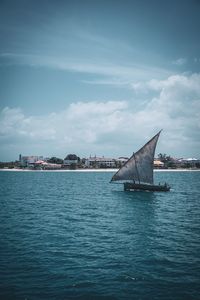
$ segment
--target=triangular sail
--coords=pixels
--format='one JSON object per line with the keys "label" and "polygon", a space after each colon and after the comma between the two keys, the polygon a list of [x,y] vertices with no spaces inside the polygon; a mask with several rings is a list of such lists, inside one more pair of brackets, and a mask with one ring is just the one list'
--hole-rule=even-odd
{"label": "triangular sail", "polygon": [[111,180],[112,181],[128,180],[132,180],[140,183],[140,182],[149,184],[153,184],[153,164],[156,145],[161,131],[157,134],[138,151],[132,155],[128,161],[115,173]]}

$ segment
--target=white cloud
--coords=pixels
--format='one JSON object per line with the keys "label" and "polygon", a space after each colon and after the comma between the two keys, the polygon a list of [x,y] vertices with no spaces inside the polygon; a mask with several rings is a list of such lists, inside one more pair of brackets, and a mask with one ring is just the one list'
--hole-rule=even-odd
{"label": "white cloud", "polygon": [[[115,133],[120,126],[125,126],[122,124],[123,114],[127,115],[127,103],[123,101],[109,101],[107,102],[84,102],[73,103],[63,111],[42,116],[25,116],[20,109],[12,109],[7,107],[3,109],[0,115],[0,139],[2,143],[9,145],[17,140],[21,142],[21,146],[23,149],[23,144],[27,144],[30,146],[37,145],[39,149],[46,144],[46,150],[49,154],[49,146],[56,151],[56,147],[60,151],[78,151],[88,151],[97,143],[99,138],[102,136]],[[91,148],[87,148],[89,144]]]}
{"label": "white cloud", "polygon": [[41,153],[45,155],[53,154],[63,156],[68,152],[75,152],[80,155],[88,155],[91,153],[96,153],[100,155],[127,155],[136,150],[149,138],[163,127],[164,131],[163,138],[161,138],[159,151],[163,151],[170,154],[180,156],[195,156],[199,157],[200,141],[200,74],[193,74],[189,76],[183,75],[172,76],[163,81],[152,80],[144,84],[147,90],[152,90],[155,92],[154,97],[148,99],[144,107],[136,108],[132,103],[125,101],[119,101],[97,102],[96,101],[71,103],[66,109],[62,111],[41,116],[25,116],[21,110],[16,108],[5,108],[1,111],[0,118],[0,142],[8,148],[11,143],[18,143],[17,151],[23,152],[24,145],[29,145],[25,148],[30,150],[28,154],[33,154],[33,147],[38,148],[37,153]]}
{"label": "white cloud", "polygon": [[158,127],[163,128],[167,131],[167,140],[166,147],[169,151],[183,153],[189,151],[198,154],[200,143],[200,74],[193,74],[189,76],[182,75],[171,76],[165,80],[160,81],[156,80],[152,80],[143,85],[145,89],[157,91],[157,95],[151,99],[146,106],[139,114],[139,119],[143,119],[144,121],[143,125],[146,124],[146,128],[157,125]]}
{"label": "white cloud", "polygon": [[186,64],[187,63],[187,59],[185,58],[179,58],[171,63],[175,64],[173,65],[181,66]]}
{"label": "white cloud", "polygon": [[172,74],[172,72],[164,69],[135,63],[131,65],[120,64],[111,59],[109,61],[104,59],[96,58],[78,58],[75,56],[60,56],[38,55],[26,53],[21,54],[15,53],[2,53],[0,56],[5,64],[27,65],[33,67],[41,67],[73,72],[89,74],[94,74],[98,75],[105,76],[104,81],[100,81],[96,80],[92,81],[87,81],[87,83],[98,84],[118,84],[120,85],[125,84],[129,84],[133,80],[137,79],[142,80],[146,80],[151,77],[159,78],[163,78]]}

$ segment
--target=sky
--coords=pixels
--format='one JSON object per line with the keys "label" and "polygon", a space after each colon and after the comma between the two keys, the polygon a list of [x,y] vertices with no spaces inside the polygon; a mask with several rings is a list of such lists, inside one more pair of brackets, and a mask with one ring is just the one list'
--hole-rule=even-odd
{"label": "sky", "polygon": [[200,158],[200,30],[200,0],[171,0],[167,1],[127,0],[70,0],[33,0],[0,0],[0,161],[18,160],[19,155],[42,155],[46,157],[56,156],[63,158],[69,153],[74,153],[81,157],[87,157],[91,155],[112,157],[129,156],[136,151],[161,129],[163,129],[155,154],[164,153],[174,157],[193,157]]}

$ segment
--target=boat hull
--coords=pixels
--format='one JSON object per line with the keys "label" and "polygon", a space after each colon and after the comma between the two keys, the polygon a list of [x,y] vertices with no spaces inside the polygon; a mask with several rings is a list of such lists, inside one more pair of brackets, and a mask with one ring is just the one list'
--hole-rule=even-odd
{"label": "boat hull", "polygon": [[154,191],[152,192],[157,191],[161,191],[165,192],[170,191],[170,187],[166,184],[162,185],[155,185],[143,184],[135,183],[125,182],[124,185],[124,191]]}

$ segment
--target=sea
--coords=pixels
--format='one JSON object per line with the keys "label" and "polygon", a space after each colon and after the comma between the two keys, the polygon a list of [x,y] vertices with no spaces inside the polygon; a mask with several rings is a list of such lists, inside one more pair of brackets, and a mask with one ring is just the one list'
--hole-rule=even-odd
{"label": "sea", "polygon": [[10,172],[0,171],[0,299],[59,299],[124,299],[149,300],[176,299],[185,300],[200,299],[200,171],[155,172],[155,182],[168,182],[172,187],[170,192],[124,192],[122,185],[109,183],[114,172],[56,172],[50,171]]}

